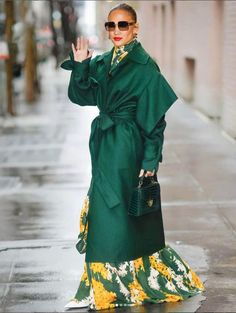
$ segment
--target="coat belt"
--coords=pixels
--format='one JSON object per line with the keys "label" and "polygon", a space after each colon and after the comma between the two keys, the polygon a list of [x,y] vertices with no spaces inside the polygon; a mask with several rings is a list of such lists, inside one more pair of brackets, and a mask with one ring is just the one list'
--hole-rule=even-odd
{"label": "coat belt", "polygon": [[135,117],[135,111],[129,111],[111,112],[110,113],[101,111],[99,113],[98,119],[99,117],[99,125],[102,130],[105,130],[113,126],[114,124],[119,123],[120,120],[122,119],[129,120],[133,120]]}
{"label": "coat belt", "polygon": [[128,120],[135,120],[135,111],[106,112],[100,111],[98,116],[94,119],[91,125],[91,133],[89,143],[91,157],[92,163],[92,178],[91,185],[89,189],[89,195],[95,183],[99,192],[103,198],[109,208],[112,208],[120,203],[120,197],[115,191],[103,171],[99,166],[97,162],[98,161],[99,149],[101,145],[101,140],[104,131],[106,131],[110,128],[117,124],[121,121]]}

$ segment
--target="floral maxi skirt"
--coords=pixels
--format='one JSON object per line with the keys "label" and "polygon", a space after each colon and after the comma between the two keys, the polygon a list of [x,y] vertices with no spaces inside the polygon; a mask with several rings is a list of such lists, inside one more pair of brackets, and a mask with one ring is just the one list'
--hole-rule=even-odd
{"label": "floral maxi skirt", "polygon": [[[94,310],[109,309],[109,308],[139,305],[150,303],[175,302],[186,299],[205,290],[203,283],[194,271],[190,267],[187,262],[180,257],[175,250],[168,245],[151,255],[146,255],[136,259],[129,261],[111,263],[89,262],[84,262],[84,269],[77,292],[74,298],[75,301],[89,300],[89,309]],[[89,197],[87,196],[84,201],[80,217],[80,235],[87,231],[88,227],[85,226],[89,203]]]}

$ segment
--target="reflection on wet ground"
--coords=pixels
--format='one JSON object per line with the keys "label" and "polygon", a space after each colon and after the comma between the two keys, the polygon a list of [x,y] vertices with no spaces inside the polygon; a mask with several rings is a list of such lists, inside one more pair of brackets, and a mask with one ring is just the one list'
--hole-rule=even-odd
{"label": "reflection on wet ground", "polygon": [[[65,303],[71,296],[76,287],[83,270],[83,257],[76,252],[74,248],[75,241],[67,240],[63,242],[47,240],[19,241],[17,248],[12,241],[6,250],[1,252],[1,266],[0,270],[1,284],[7,286],[5,290],[5,296],[1,307],[7,312],[61,312]],[[148,305],[128,308],[121,310],[127,312],[194,312],[204,298],[204,295],[198,295],[183,302],[172,304]],[[205,254],[201,248],[195,249],[195,247],[187,246],[178,247],[173,244],[176,250],[180,250],[187,258],[191,260],[191,254],[186,251],[190,251],[199,255],[199,266],[206,266]],[[84,310],[76,310],[79,312],[86,312],[85,308]],[[120,312],[120,308],[113,311]],[[28,244],[27,249],[24,245]]]}

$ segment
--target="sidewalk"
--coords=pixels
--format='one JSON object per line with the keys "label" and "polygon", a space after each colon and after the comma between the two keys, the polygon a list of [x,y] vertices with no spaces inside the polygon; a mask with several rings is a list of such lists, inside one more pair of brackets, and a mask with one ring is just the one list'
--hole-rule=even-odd
{"label": "sidewalk", "polygon": [[[1,299],[0,312],[63,312],[64,304],[75,294],[83,268],[84,256],[77,253],[75,245],[79,227],[79,215],[90,181],[90,161],[88,142],[91,122],[98,112],[98,108],[80,107],[71,103],[67,97],[67,87],[70,73],[62,70],[55,72],[49,64],[43,64],[44,79],[42,88],[45,92],[39,102],[22,117],[8,120],[0,130],[0,217],[1,221],[0,238],[0,291]],[[159,170],[159,179],[162,189],[163,212],[166,240],[192,267],[206,283],[207,293],[189,299],[185,302],[152,306],[148,312],[234,312],[236,308],[235,292],[236,254],[235,234],[236,226],[236,196],[235,192],[236,172],[236,144],[223,135],[217,126],[187,105],[179,101],[167,114],[167,124],[163,154],[163,161]],[[22,98],[21,113],[26,109]],[[135,308],[135,312],[139,312],[139,308]]]}

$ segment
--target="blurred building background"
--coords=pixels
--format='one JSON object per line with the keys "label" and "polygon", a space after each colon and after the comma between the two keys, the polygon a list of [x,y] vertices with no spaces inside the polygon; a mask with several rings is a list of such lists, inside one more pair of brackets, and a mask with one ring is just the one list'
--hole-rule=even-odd
{"label": "blurred building background", "polygon": [[236,1],[161,1],[139,2],[140,21],[142,26],[142,41],[144,45],[157,60],[170,79],[181,96],[192,105],[200,110],[209,117],[218,121],[223,129],[234,138],[236,137],[236,45],[235,37],[236,31]]}
{"label": "blurred building background", "polygon": [[[236,27],[236,2],[220,0],[210,1],[126,1],[136,9],[140,26],[139,39],[145,48],[157,62],[180,96],[192,106],[197,109],[216,122],[231,137],[236,138],[236,43],[235,39]],[[33,103],[40,93],[40,75],[37,71],[37,65],[54,56],[56,67],[68,54],[72,41],[82,34],[90,39],[91,47],[101,51],[111,49],[112,45],[107,36],[104,26],[109,10],[119,1],[27,1],[21,0],[17,1],[0,1],[0,43],[1,47],[0,58],[1,101],[0,110],[0,115],[17,114],[17,100],[14,96],[14,80],[21,76],[25,79],[24,89],[26,102]],[[4,55],[6,48],[3,43],[6,42],[10,57]]]}

